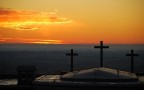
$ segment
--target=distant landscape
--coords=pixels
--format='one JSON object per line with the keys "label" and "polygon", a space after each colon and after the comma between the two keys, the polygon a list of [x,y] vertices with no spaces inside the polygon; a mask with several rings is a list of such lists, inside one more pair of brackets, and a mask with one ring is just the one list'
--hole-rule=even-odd
{"label": "distant landscape", "polygon": [[[69,71],[70,69],[70,57],[65,55],[67,52],[68,54],[73,47],[74,51],[80,55],[74,57],[74,70],[78,70],[82,69],[98,67],[100,66],[100,58],[99,60],[100,54],[99,49],[94,49],[94,45],[90,45],[72,44],[73,45],[69,44],[48,45],[40,44],[0,44],[0,75],[13,75],[17,74],[16,70],[17,66],[26,65],[32,65],[36,66],[37,70],[37,74],[45,74],[58,73],[64,71]],[[144,46],[143,44],[125,45],[124,44],[118,45],[118,44],[113,45],[111,44],[109,49],[104,49],[104,67],[108,67],[122,70],[129,71],[130,71],[130,57],[126,57],[125,53],[130,53],[130,49],[134,49],[135,53],[137,53],[140,55],[137,57],[135,57],[134,64],[134,72],[144,72]]]}

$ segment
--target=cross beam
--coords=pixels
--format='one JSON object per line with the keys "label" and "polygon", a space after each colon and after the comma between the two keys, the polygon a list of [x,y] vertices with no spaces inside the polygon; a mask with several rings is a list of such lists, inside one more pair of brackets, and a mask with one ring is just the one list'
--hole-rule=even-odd
{"label": "cross beam", "polygon": [[66,53],[66,56],[71,56],[71,72],[73,72],[73,56],[78,56],[78,53],[74,53],[73,50],[74,49],[71,49],[71,53]]}
{"label": "cross beam", "polygon": [[109,46],[103,46],[103,41],[100,41],[100,46],[94,46],[94,48],[100,48],[100,67],[103,67],[103,49],[105,48],[109,48]]}
{"label": "cross beam", "polygon": [[126,56],[131,56],[131,71],[133,74],[134,70],[134,56],[138,56],[138,54],[134,54],[134,50],[131,50],[131,54],[126,54]]}

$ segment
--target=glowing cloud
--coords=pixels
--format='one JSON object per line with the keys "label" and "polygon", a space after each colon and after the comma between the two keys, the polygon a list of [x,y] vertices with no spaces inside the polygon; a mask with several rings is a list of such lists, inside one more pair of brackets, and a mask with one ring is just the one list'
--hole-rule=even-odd
{"label": "glowing cloud", "polygon": [[8,28],[18,30],[39,30],[40,27],[36,27],[39,26],[43,25],[58,24],[63,24],[70,23],[73,21],[71,20],[66,18],[60,17],[59,18],[56,14],[57,10],[54,11],[56,12],[52,12],[44,11],[40,12],[24,11],[18,11],[14,10],[6,9],[1,8],[0,11],[0,28]]}
{"label": "glowing cloud", "polygon": [[27,43],[40,44],[62,44],[62,41],[60,40],[53,40],[39,39],[30,39],[16,38],[0,38],[0,43],[25,43],[29,44]]}

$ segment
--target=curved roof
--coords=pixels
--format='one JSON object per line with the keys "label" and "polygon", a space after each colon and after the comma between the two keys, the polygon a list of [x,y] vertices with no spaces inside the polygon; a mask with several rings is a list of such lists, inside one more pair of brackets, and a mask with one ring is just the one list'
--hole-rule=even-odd
{"label": "curved roof", "polygon": [[138,81],[138,80],[135,74],[134,73],[126,72],[118,70],[107,68],[94,68],[92,69],[83,70],[79,71],[71,72],[67,73],[60,77],[62,78],[59,79],[66,81],[71,81],[86,82],[125,82]]}

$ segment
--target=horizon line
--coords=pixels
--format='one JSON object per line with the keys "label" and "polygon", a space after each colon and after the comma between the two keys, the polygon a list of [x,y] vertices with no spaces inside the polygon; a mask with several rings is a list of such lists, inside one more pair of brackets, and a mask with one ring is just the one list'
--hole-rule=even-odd
{"label": "horizon line", "polygon": [[[15,44],[24,44],[31,45],[29,44],[34,45],[87,45],[100,44],[98,43],[0,43],[0,45],[5,44],[12,44],[10,45]],[[144,43],[105,43],[103,44],[116,45],[144,45]]]}

